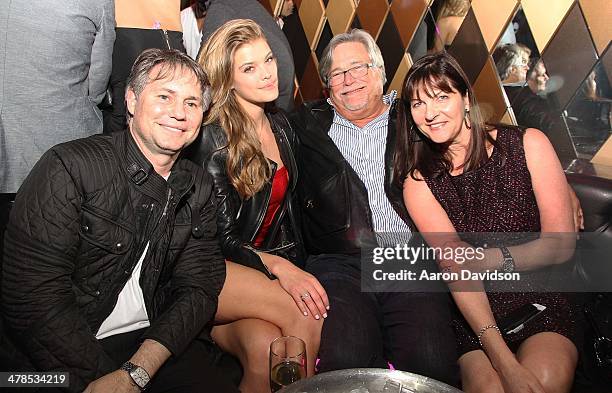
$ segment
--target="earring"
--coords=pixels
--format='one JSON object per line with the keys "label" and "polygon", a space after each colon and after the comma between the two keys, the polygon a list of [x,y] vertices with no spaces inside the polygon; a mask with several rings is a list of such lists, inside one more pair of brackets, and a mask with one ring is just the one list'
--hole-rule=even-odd
{"label": "earring", "polygon": [[464,119],[465,125],[467,129],[471,129],[471,121],[469,120],[469,116],[470,112],[469,108],[465,108],[464,117]]}

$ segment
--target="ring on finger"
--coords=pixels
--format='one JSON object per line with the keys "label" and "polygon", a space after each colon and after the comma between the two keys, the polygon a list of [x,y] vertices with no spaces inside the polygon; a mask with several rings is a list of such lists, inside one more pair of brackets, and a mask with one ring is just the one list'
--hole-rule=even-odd
{"label": "ring on finger", "polygon": [[307,292],[303,294],[300,297],[303,301],[308,298],[311,297],[309,293]]}

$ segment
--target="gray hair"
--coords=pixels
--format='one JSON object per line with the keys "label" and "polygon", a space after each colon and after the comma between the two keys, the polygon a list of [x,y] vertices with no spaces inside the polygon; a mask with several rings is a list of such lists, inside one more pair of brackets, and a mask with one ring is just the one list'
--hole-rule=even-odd
{"label": "gray hair", "polygon": [[494,50],[492,55],[497,70],[501,80],[503,81],[507,79],[510,75],[512,67],[518,67],[522,65],[522,54],[524,50],[516,44],[509,43],[498,47]]}
{"label": "gray hair", "polygon": [[[211,102],[211,93],[210,84],[207,76],[201,66],[187,55],[175,49],[163,49],[151,48],[143,51],[136,60],[127,81],[127,89],[131,89],[138,98],[148,83],[171,76],[178,70],[186,70],[191,71],[196,78],[200,86],[203,112],[207,110]],[[150,72],[158,65],[160,66],[155,76],[150,74]],[[128,113],[128,119],[132,115]]]}
{"label": "gray hair", "polygon": [[368,52],[370,59],[373,65],[381,70],[382,85],[386,84],[386,76],[383,57],[379,48],[371,35],[363,29],[354,29],[349,32],[340,34],[333,37],[323,52],[319,65],[319,75],[326,85],[328,84],[329,73],[331,68],[333,51],[337,46],[344,43],[355,42],[363,44]]}

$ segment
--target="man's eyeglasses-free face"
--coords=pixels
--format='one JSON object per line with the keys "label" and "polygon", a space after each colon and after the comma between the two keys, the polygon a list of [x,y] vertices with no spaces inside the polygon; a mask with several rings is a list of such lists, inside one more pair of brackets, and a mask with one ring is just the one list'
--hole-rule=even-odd
{"label": "man's eyeglasses-free face", "polygon": [[362,63],[364,64],[359,64],[344,71],[338,71],[331,74],[328,78],[328,86],[333,87],[341,84],[345,81],[346,73],[348,73],[354,78],[360,78],[366,75],[369,68],[374,67],[374,64],[370,63]]}

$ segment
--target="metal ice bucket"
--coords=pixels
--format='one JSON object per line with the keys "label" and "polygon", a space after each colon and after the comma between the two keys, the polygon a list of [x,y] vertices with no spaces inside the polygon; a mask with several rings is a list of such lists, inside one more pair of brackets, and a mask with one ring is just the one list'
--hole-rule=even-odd
{"label": "metal ice bucket", "polygon": [[282,389],[277,393],[461,393],[461,391],[437,380],[408,372],[390,370],[386,369],[362,368],[333,371],[320,374],[310,378],[298,381]]}

